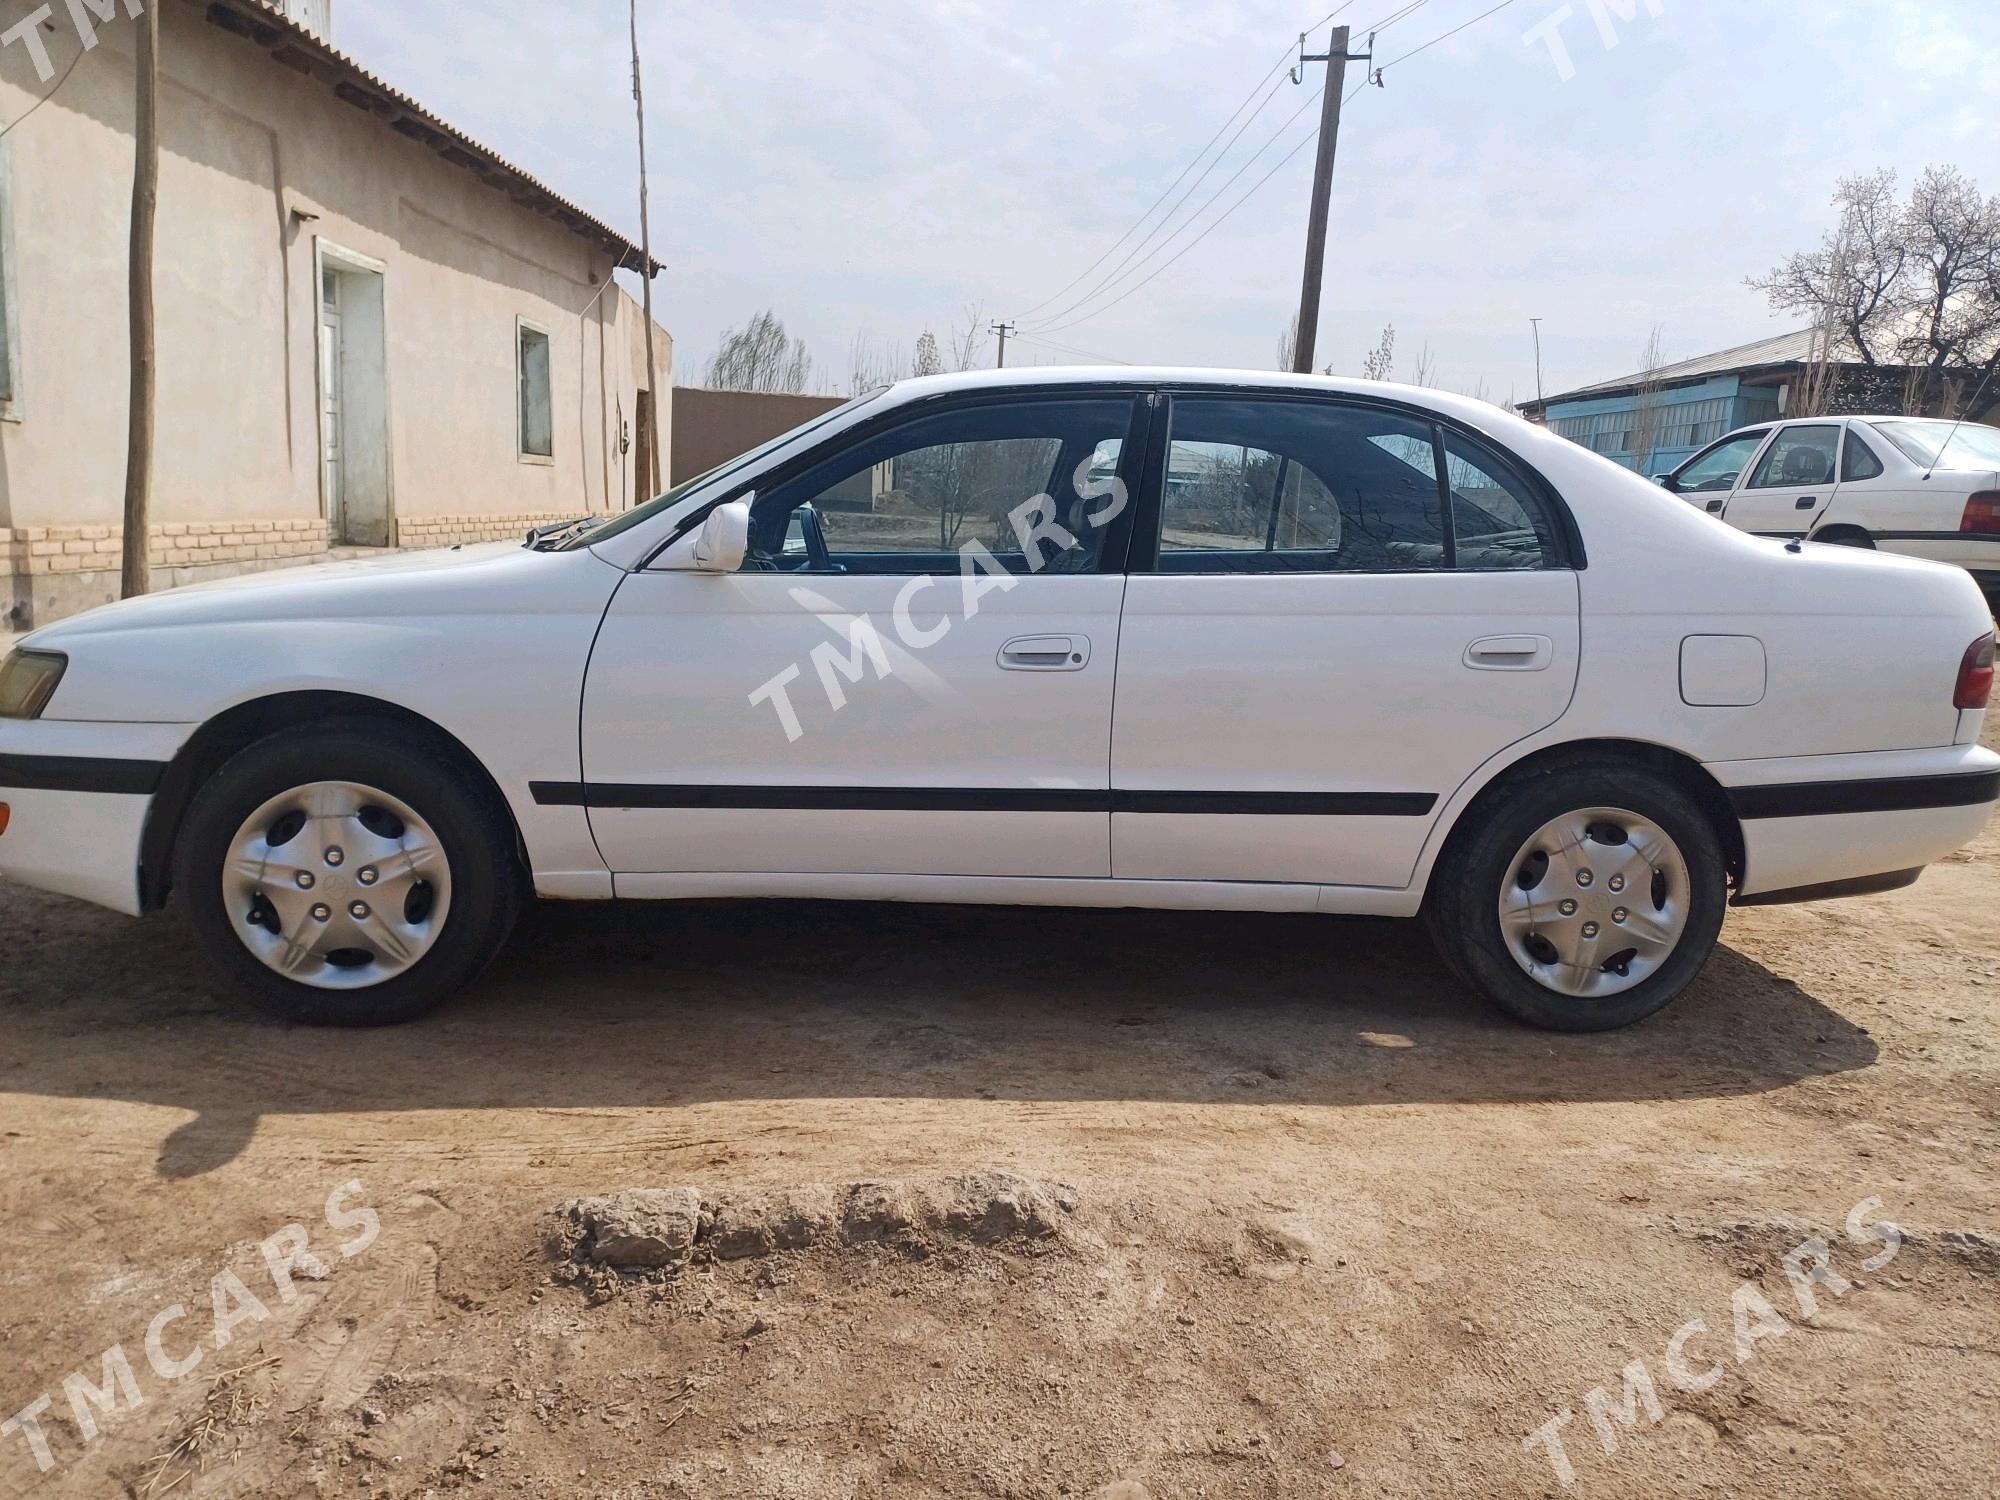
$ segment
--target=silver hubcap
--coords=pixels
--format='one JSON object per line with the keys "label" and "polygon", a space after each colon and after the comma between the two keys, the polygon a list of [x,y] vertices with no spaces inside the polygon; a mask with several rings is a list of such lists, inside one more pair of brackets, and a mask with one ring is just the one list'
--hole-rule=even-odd
{"label": "silver hubcap", "polygon": [[434,945],[449,915],[451,880],[443,845],[431,827],[406,804],[378,790],[346,782],[317,782],[275,796],[245,820],[231,844],[222,875],[224,901],[247,948],[271,969],[299,983],[326,989],[358,989],[378,984],[416,965]]}
{"label": "silver hubcap", "polygon": [[1547,988],[1574,997],[1603,997],[1627,990],[1658,970],[1676,948],[1687,925],[1691,885],[1685,860],[1671,838],[1657,824],[1628,810],[1592,807],[1551,819],[1515,855],[1499,896],[1499,925],[1510,952],[1522,969]]}

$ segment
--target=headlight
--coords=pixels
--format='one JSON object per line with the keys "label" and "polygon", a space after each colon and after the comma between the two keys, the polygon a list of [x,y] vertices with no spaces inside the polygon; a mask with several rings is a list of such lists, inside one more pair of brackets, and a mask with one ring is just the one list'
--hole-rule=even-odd
{"label": "headlight", "polygon": [[66,670],[68,658],[58,653],[17,649],[9,654],[0,666],[0,719],[36,719],[41,715]]}

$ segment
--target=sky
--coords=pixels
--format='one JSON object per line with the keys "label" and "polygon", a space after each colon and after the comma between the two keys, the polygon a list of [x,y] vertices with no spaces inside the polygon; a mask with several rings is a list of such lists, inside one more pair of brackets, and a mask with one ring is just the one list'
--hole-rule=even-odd
{"label": "sky", "polygon": [[[1008,361],[1149,363],[1271,368],[1299,293],[1314,149],[1308,144],[1246,199],[1242,195],[1317,125],[1315,64],[1302,88],[1274,69],[1337,0],[1063,0],[840,0],[638,0],[646,93],[657,314],[676,339],[677,383],[693,385],[725,330],[767,307],[809,345],[828,391],[846,392],[856,339],[904,360],[927,328],[946,346],[969,312],[1023,324]],[[1906,183],[1927,165],[1949,163],[2000,194],[2000,6],[1989,0],[1516,0],[1481,20],[1495,0],[1424,0],[1376,38],[1384,84],[1347,104],[1339,137],[1317,364],[1351,375],[1392,324],[1400,377],[1428,350],[1433,384],[1505,401],[1536,394],[1531,318],[1539,318],[1547,393],[1632,371],[1655,324],[1669,358],[1692,357],[1802,325],[1744,283],[1823,235],[1839,177],[1889,167]],[[639,194],[623,0],[334,0],[334,42],[457,126],[637,239]],[[1054,296],[1126,233],[1246,100],[1250,125],[1178,212],[1126,276],[1060,319],[1146,234],[1143,228],[1067,294]],[[1356,49],[1407,0],[1347,0]],[[1155,279],[1136,285],[1241,198],[1241,205]],[[1270,147],[1203,213],[1200,207],[1267,141]]]}

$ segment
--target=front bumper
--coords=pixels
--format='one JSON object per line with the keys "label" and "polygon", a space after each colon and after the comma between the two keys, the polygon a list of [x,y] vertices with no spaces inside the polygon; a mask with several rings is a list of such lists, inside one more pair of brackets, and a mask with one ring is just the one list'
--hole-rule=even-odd
{"label": "front bumper", "polygon": [[2000,756],[1973,744],[1934,749],[1715,763],[1708,766],[1729,797],[1743,832],[1746,863],[1737,899],[1781,897],[1810,900],[1851,890],[1893,888],[1875,879],[1909,875],[1972,841],[1987,827],[2000,800]]}
{"label": "front bumper", "polygon": [[53,721],[0,721],[0,800],[10,811],[0,838],[0,876],[28,886],[82,899],[129,915],[141,914],[141,847],[154,786],[194,726]]}

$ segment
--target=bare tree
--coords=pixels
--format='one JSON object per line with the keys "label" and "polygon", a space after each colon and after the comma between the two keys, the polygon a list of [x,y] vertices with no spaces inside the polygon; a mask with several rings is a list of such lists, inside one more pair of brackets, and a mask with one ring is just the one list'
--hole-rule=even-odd
{"label": "bare tree", "polygon": [[892,342],[880,344],[864,330],[856,332],[850,344],[849,357],[848,395],[858,395],[890,385],[903,376],[904,364],[900,345]]}
{"label": "bare tree", "polygon": [[1427,387],[1435,385],[1437,370],[1435,358],[1427,341],[1418,355],[1409,378],[1409,383],[1416,386]]}
{"label": "bare tree", "polygon": [[1664,363],[1662,351],[1663,325],[1655,323],[1640,356],[1640,375],[1633,408],[1633,425],[1628,442],[1635,470],[1642,474],[1647,473],[1657,444],[1663,418],[1662,381],[1660,373]]}
{"label": "bare tree", "polygon": [[798,394],[808,392],[814,384],[815,366],[802,339],[791,339],[773,311],[766,310],[753,316],[741,329],[726,329],[719,347],[706,364],[703,384],[712,389]]}
{"label": "bare tree", "polygon": [[1392,378],[1394,369],[1395,330],[1392,323],[1384,326],[1378,345],[1363,359],[1362,378],[1377,381],[1386,381]]}
{"label": "bare tree", "polygon": [[936,336],[927,328],[917,339],[911,367],[912,375],[918,377],[932,376],[944,373],[945,367]]}
{"label": "bare tree", "polygon": [[1851,382],[1853,398],[1868,404],[1885,403],[1900,394],[1907,408],[1941,410],[1953,385],[2000,367],[2000,198],[1983,198],[1976,184],[1952,167],[1933,167],[1921,174],[1905,202],[1898,202],[1895,175],[1888,171],[1842,179],[1833,200],[1840,217],[1819,248],[1790,256],[1766,276],[1751,281],[1776,308],[1807,313],[1814,322],[1816,360],[1834,368],[1816,381],[1823,402],[1843,401],[1839,366],[1858,363],[1869,373]]}
{"label": "bare tree", "polygon": [[983,304],[968,304],[959,323],[954,326],[950,334],[949,355],[952,369],[960,373],[979,366],[987,335]]}
{"label": "bare tree", "polygon": [[1278,342],[1277,351],[1278,355],[1277,370],[1284,373],[1292,372],[1296,357],[1299,328],[1299,317],[1295,310],[1285,331]]}

